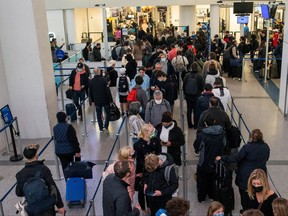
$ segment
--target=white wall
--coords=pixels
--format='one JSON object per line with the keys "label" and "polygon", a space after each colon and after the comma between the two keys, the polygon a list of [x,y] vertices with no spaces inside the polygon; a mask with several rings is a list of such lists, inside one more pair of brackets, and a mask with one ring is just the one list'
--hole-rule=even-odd
{"label": "white wall", "polygon": [[[1,81],[0,93],[1,103],[9,103],[14,116],[18,117],[22,138],[37,138],[48,137],[52,134],[50,129],[55,123],[55,115],[58,110],[54,80],[54,76],[52,68],[50,45],[48,39],[48,28],[44,2],[37,0],[12,0],[8,1],[0,1],[0,26],[1,32],[0,36],[1,50],[1,55],[3,60],[0,61]],[[6,88],[4,83],[5,79],[4,72],[6,76]]]}
{"label": "white wall", "polygon": [[[65,36],[63,18],[63,11],[61,10],[47,10],[46,12],[47,16],[48,28],[49,32],[53,32],[56,34],[57,42],[58,46],[59,46],[63,43],[67,43],[65,40]],[[65,46],[62,48],[65,49]]]}

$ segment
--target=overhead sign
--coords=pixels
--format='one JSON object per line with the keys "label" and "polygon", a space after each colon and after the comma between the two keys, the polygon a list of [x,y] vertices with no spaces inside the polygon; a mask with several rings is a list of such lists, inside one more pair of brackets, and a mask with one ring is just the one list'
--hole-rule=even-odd
{"label": "overhead sign", "polygon": [[56,50],[56,57],[59,59],[63,59],[65,55],[64,51],[60,49]]}

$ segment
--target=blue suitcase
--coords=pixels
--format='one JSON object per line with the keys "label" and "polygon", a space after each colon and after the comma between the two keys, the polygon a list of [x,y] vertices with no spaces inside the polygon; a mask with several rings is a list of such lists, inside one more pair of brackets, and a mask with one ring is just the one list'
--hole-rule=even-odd
{"label": "blue suitcase", "polygon": [[66,201],[69,208],[71,208],[72,205],[81,205],[82,208],[84,208],[86,201],[86,183],[84,178],[68,178],[66,184]]}
{"label": "blue suitcase", "polygon": [[65,105],[66,113],[67,115],[71,117],[71,121],[75,121],[77,120],[76,107],[73,103],[69,103]]}

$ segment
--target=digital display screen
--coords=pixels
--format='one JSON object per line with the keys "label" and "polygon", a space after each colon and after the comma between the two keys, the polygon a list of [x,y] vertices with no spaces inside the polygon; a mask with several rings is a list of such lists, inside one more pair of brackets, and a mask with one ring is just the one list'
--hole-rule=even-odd
{"label": "digital display screen", "polygon": [[234,2],[233,8],[233,12],[234,14],[238,14],[253,13],[253,2]]}
{"label": "digital display screen", "polygon": [[1,108],[0,112],[2,117],[5,124],[9,124],[13,119],[13,117],[9,106],[7,103],[7,105],[2,108]]}
{"label": "digital display screen", "polygon": [[243,16],[245,17],[237,17],[237,24],[244,24],[248,23],[248,17]]}
{"label": "digital display screen", "polygon": [[269,6],[265,4],[261,4],[261,13],[263,18],[268,19],[270,18],[269,13]]}

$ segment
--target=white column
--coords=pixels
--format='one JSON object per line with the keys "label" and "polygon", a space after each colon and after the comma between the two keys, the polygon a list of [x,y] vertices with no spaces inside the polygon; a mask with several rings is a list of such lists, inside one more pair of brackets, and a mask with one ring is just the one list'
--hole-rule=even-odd
{"label": "white column", "polygon": [[[285,56],[288,56],[288,45],[286,42],[283,42],[283,46],[282,61],[281,74],[280,87],[279,102],[279,106],[280,110],[284,113],[288,113],[288,93],[287,89],[288,81],[287,83],[288,77],[288,58],[285,58]],[[287,23],[288,19],[288,4],[286,4],[285,14],[284,18],[285,17],[284,23]],[[287,35],[288,33],[288,24],[284,25],[284,35]],[[285,37],[284,40],[285,41]]]}
{"label": "white column", "polygon": [[179,25],[182,26],[189,26],[189,34],[190,36],[192,31],[196,31],[196,6],[194,5],[188,5],[190,6],[184,5],[186,6],[180,6],[179,9]]}
{"label": "white column", "polygon": [[[0,38],[0,50],[2,58],[0,67],[1,73],[6,75],[6,90],[2,91],[2,85],[0,88],[0,98],[9,95],[7,101],[11,107],[14,116],[18,117],[21,134],[22,138],[42,138],[51,136],[51,128],[56,124],[56,113],[58,110],[53,69],[52,66],[50,46],[48,38],[48,28],[45,7],[45,1],[33,0],[11,0],[7,1],[0,1],[0,27],[1,31]],[[6,104],[0,104],[1,107]]]}
{"label": "white column", "polygon": [[211,38],[214,37],[215,34],[218,34],[219,36],[220,19],[220,11],[219,4],[211,4],[210,7],[210,22],[211,34]]}
{"label": "white column", "polygon": [[74,9],[69,9],[65,10],[66,21],[67,25],[67,31],[68,39],[67,44],[72,44],[70,43],[75,44],[76,42],[76,35],[75,20]]}

